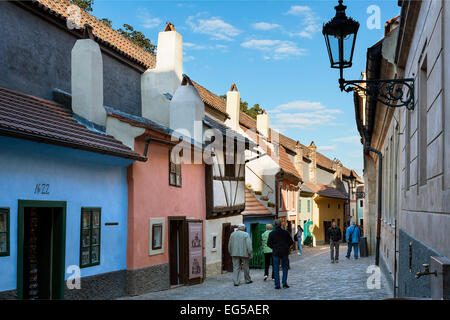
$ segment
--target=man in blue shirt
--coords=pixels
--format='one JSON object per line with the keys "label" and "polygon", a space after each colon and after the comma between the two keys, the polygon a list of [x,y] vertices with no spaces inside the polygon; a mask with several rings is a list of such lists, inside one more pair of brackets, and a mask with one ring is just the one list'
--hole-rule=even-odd
{"label": "man in blue shirt", "polygon": [[351,252],[353,246],[354,252],[354,258],[358,260],[358,253],[360,237],[360,231],[358,227],[356,226],[354,220],[353,222],[352,220],[351,225],[348,229],[347,227],[346,236],[346,240],[348,244],[348,249],[346,257],[348,259],[350,259]]}

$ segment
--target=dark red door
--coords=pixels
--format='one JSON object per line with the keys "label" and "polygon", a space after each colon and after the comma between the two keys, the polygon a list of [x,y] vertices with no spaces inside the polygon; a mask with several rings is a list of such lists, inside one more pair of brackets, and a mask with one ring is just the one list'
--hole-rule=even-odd
{"label": "dark red door", "polygon": [[233,271],[232,260],[231,256],[228,250],[228,243],[231,235],[232,229],[232,227],[230,223],[226,223],[222,224],[222,270],[225,271],[231,272]]}

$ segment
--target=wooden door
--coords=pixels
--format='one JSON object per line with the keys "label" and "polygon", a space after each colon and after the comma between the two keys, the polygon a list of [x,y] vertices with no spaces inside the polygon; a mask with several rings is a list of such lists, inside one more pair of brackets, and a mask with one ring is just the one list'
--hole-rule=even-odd
{"label": "wooden door", "polygon": [[228,250],[228,244],[232,231],[232,227],[230,223],[225,223],[223,224],[222,225],[222,270],[225,271],[231,272],[233,271],[232,260],[231,256]]}
{"label": "wooden door", "polygon": [[186,250],[185,246],[186,242],[186,224],[185,217],[179,217],[173,218],[169,217],[169,260],[170,282],[171,285],[176,285],[185,284],[186,280],[185,269],[186,271]]}
{"label": "wooden door", "polygon": [[328,235],[328,230],[331,226],[331,221],[323,221],[324,231],[324,243],[330,243],[329,234]]}

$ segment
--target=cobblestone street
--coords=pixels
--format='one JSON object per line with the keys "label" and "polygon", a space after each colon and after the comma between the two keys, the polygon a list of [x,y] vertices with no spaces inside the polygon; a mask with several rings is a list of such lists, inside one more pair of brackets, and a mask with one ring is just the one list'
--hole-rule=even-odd
{"label": "cobblestone street", "polygon": [[290,257],[290,267],[288,279],[289,289],[274,290],[274,281],[269,280],[263,281],[263,269],[250,269],[253,284],[245,284],[241,273],[241,285],[237,287],[233,286],[232,274],[228,273],[208,278],[202,285],[184,286],[164,291],[151,293],[139,296],[122,298],[122,299],[155,300],[177,299],[196,300],[218,299],[223,300],[267,300],[338,299],[382,299],[392,297],[392,293],[383,274],[381,276],[381,289],[368,289],[366,283],[370,274],[366,273],[368,266],[374,264],[374,256],[369,257],[349,260],[345,258],[347,246],[342,244],[340,250],[340,259],[339,264],[330,264],[329,246],[322,246],[314,248],[304,248],[302,257],[293,252]]}

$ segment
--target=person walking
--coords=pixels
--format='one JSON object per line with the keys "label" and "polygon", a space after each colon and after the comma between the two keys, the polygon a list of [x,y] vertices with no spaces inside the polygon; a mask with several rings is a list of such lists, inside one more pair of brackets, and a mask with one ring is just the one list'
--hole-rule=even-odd
{"label": "person walking", "polygon": [[346,235],[346,240],[348,244],[348,249],[346,257],[348,259],[350,259],[351,252],[353,247],[354,253],[354,259],[358,259],[358,253],[360,237],[360,231],[358,227],[356,226],[354,221],[352,221],[350,227],[347,228]]}
{"label": "person walking", "polygon": [[289,256],[290,248],[294,242],[289,232],[281,228],[281,220],[276,219],[274,223],[276,229],[270,233],[267,244],[273,250],[272,255],[273,261],[273,265],[275,280],[275,289],[280,289],[280,277],[279,273],[280,261],[282,265],[282,282],[283,288],[289,288],[287,282],[289,263]]}
{"label": "person walking", "polygon": [[304,230],[303,229],[299,224],[298,226],[298,230],[294,237],[294,241],[298,242],[298,255],[302,255],[302,235]]}
{"label": "person walking", "polygon": [[239,286],[240,281],[241,263],[244,268],[244,274],[245,282],[248,284],[253,282],[251,279],[249,269],[249,261],[253,256],[253,252],[252,245],[249,234],[245,230],[245,224],[239,224],[238,229],[231,234],[228,245],[228,249],[230,254],[232,258],[233,270],[233,278],[234,286]]}
{"label": "person walking", "polygon": [[342,238],[341,229],[337,226],[335,221],[332,221],[332,226],[328,229],[328,233],[330,241],[330,245],[331,263],[338,263],[339,259],[339,243]]}
{"label": "person walking", "polygon": [[272,270],[271,279],[274,280],[274,271],[272,259],[272,250],[269,246],[268,248],[267,242],[269,237],[269,235],[272,231],[273,227],[272,224],[266,224],[266,230],[261,236],[264,255],[264,281],[266,281],[268,277],[268,273],[270,265],[272,264]]}

